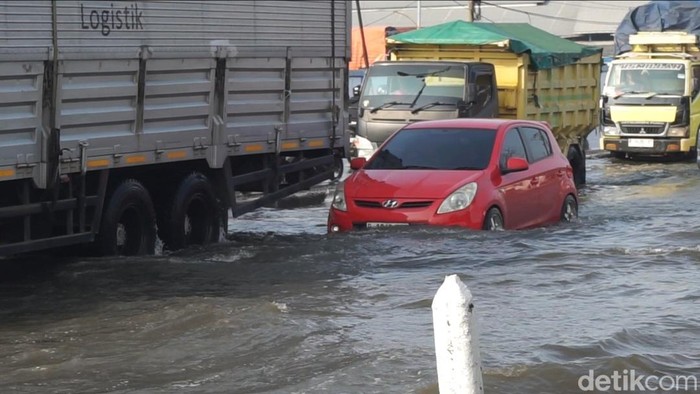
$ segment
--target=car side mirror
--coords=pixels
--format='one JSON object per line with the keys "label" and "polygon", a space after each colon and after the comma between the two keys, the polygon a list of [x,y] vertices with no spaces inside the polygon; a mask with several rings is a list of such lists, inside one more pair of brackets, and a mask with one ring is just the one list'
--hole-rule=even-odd
{"label": "car side mirror", "polygon": [[364,157],[359,157],[351,159],[350,164],[350,168],[353,170],[358,170],[362,168],[363,168],[366,163],[367,159]]}
{"label": "car side mirror", "polygon": [[353,97],[359,96],[360,94],[360,85],[355,85],[352,90],[353,94]]}
{"label": "car side mirror", "polygon": [[521,157],[509,157],[506,162],[505,168],[502,169],[502,173],[505,174],[513,172],[525,171],[530,167],[527,160]]}

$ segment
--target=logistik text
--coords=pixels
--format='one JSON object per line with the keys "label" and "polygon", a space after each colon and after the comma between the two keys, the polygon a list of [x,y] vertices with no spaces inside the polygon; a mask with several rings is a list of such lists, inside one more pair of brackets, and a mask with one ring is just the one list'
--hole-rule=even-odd
{"label": "logistik text", "polygon": [[144,16],[137,3],[132,4],[123,8],[119,6],[115,7],[112,2],[109,9],[103,8],[91,8],[81,3],[80,10],[81,28],[87,30],[100,30],[103,36],[108,36],[113,30],[144,30],[143,24]]}

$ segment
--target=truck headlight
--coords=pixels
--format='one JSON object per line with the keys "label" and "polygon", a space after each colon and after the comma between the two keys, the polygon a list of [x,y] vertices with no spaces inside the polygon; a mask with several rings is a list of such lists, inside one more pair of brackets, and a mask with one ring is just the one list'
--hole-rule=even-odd
{"label": "truck headlight", "polygon": [[679,127],[670,127],[667,134],[668,136],[681,137],[686,137],[688,134],[688,126],[683,126]]}
{"label": "truck headlight", "polygon": [[332,203],[332,207],[338,210],[343,211],[347,211],[347,207],[344,189],[344,183],[339,183],[336,188],[333,198]]}
{"label": "truck headlight", "polygon": [[614,126],[604,126],[603,130],[603,134],[606,135],[619,135],[620,133],[620,129]]}
{"label": "truck headlight", "polygon": [[442,214],[464,209],[468,207],[473,200],[477,190],[477,183],[471,182],[459,188],[447,197],[441,204],[436,214]]}

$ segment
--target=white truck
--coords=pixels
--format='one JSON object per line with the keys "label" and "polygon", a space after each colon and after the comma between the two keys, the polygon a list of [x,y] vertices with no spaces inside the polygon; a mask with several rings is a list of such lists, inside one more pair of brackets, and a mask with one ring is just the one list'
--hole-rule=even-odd
{"label": "white truck", "polygon": [[[153,252],[157,236],[171,249],[217,241],[230,211],[234,217],[333,177],[333,159],[347,156],[347,69],[350,51],[351,3],[339,0],[307,1],[148,1],[0,0],[0,256],[74,245],[91,245],[98,254],[140,254]],[[254,197],[243,201],[241,192]]]}

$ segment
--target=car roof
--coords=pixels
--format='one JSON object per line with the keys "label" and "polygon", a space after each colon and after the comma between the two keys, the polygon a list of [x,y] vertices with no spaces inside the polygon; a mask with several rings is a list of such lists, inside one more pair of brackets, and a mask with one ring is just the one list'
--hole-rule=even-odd
{"label": "car roof", "polygon": [[545,126],[550,127],[543,122],[524,120],[505,119],[483,118],[462,118],[458,119],[452,119],[436,120],[422,121],[410,124],[405,127],[405,129],[445,128],[470,128],[491,129],[495,130],[500,128],[518,124],[520,125],[527,124],[540,127]]}

